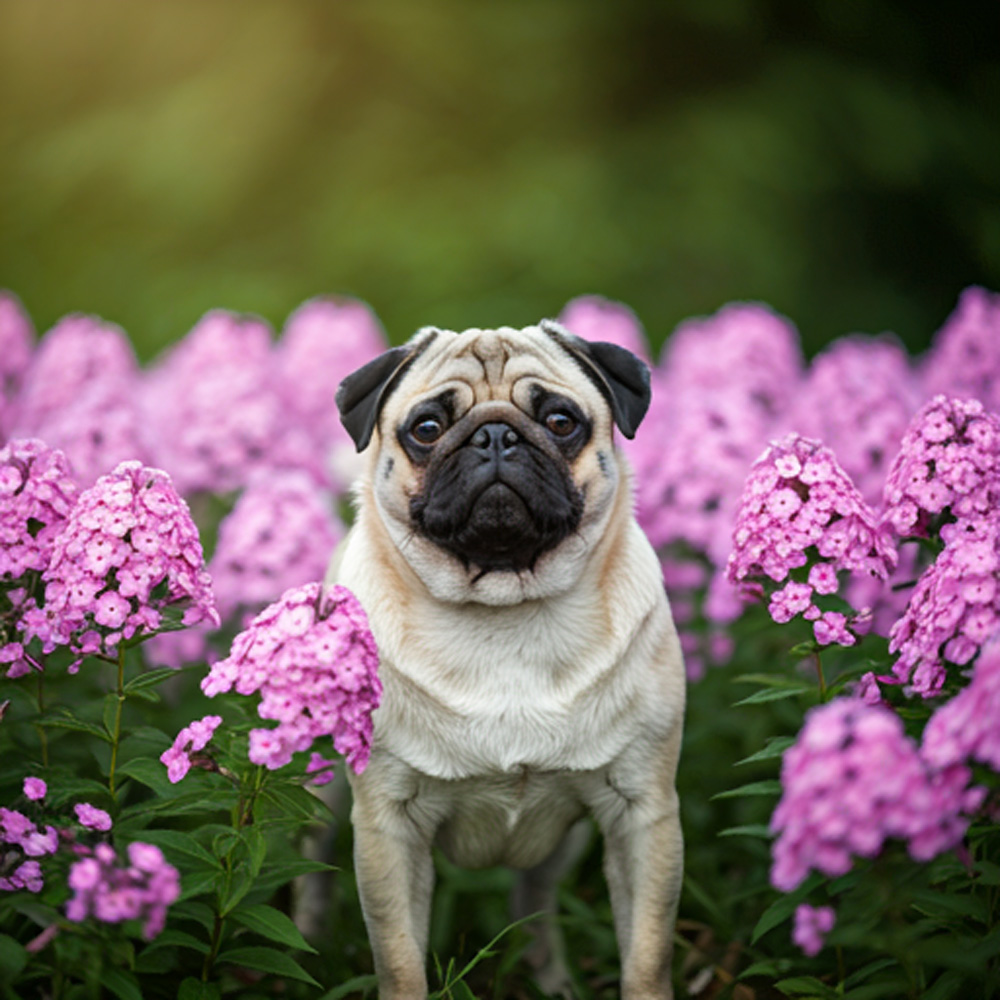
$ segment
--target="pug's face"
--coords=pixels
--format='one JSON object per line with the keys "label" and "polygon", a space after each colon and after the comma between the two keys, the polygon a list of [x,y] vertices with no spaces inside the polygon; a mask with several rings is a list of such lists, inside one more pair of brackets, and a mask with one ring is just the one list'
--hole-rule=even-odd
{"label": "pug's face", "polygon": [[619,488],[619,466],[612,439],[615,422],[631,437],[648,404],[648,373],[639,359],[617,347],[582,342],[551,322],[523,329],[469,330],[462,333],[423,329],[410,344],[387,353],[344,381],[337,396],[342,418],[361,451],[373,442],[368,476],[377,513],[402,554],[436,597],[446,600],[506,604],[559,592],[571,587],[587,553],[605,529]]}

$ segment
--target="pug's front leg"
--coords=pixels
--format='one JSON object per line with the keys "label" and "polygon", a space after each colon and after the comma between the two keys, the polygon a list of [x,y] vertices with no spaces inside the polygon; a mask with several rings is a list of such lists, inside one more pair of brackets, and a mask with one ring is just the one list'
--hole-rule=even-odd
{"label": "pug's front leg", "polygon": [[434,874],[430,840],[407,815],[404,803],[366,796],[359,786],[355,785],[355,802],[352,810],[355,868],[362,910],[373,954],[381,1000],[423,1000],[427,995],[425,959]]}
{"label": "pug's front leg", "polygon": [[683,840],[679,815],[679,803],[673,784],[673,767],[651,788],[616,788],[595,814],[605,838],[605,868],[622,965],[621,995],[624,1000],[673,1000],[671,969],[676,914],[683,873]]}

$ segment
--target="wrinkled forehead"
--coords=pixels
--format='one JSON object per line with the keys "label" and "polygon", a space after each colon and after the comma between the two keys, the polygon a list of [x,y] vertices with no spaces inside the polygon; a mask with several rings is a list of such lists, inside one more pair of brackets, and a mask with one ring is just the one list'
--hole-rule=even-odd
{"label": "wrinkled forehead", "polygon": [[473,328],[459,333],[440,330],[423,334],[431,339],[402,382],[402,394],[408,406],[426,394],[432,395],[447,389],[454,390],[463,404],[462,409],[489,400],[510,401],[522,408],[528,408],[532,385],[540,385],[552,392],[563,393],[585,402],[592,411],[601,407],[601,395],[582,377],[577,363],[569,352],[539,327],[514,328],[503,327],[490,330]]}

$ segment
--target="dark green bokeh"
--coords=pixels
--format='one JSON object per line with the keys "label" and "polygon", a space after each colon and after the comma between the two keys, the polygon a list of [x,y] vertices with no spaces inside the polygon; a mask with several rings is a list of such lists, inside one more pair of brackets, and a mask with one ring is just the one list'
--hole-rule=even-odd
{"label": "dark green bokeh", "polygon": [[397,342],[425,322],[452,326],[522,324],[556,312],[573,295],[596,292],[631,303],[658,344],[682,318],[743,298],[765,300],[798,323],[808,351],[844,332],[894,330],[919,350],[970,282],[1000,289],[1000,5],[825,0],[809,4],[755,0],[652,2],[401,0],[381,3],[188,0],[148,3],[0,0],[0,283],[20,295],[42,331],[68,310],[95,312],[126,327],[144,358],[185,332],[204,310],[218,306],[261,313],[278,327],[299,302],[318,293],[349,293],[370,301]]}

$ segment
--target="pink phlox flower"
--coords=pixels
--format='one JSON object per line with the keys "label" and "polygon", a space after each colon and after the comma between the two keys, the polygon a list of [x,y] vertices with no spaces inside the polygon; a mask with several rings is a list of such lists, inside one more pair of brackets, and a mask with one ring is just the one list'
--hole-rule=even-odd
{"label": "pink phlox flower", "polygon": [[784,753],[781,776],[783,793],[771,821],[771,828],[778,836],[773,845],[772,884],[782,891],[792,891],[813,868],[833,877],[847,873],[855,856],[873,857],[880,852],[887,837],[905,840],[912,857],[922,861],[959,843],[968,825],[970,815],[982,802],[981,791],[969,788],[970,770],[960,765],[939,769],[929,767],[903,729],[902,720],[889,709],[854,698],[840,698],[811,710],[795,744]]}
{"label": "pink phlox flower", "polygon": [[735,517],[727,574],[729,581],[741,588],[786,581],[791,571],[816,559],[809,572],[809,584],[789,583],[773,595],[769,608],[776,621],[785,622],[801,612],[808,619],[818,619],[815,627],[818,641],[852,644],[854,639],[843,616],[821,616],[811,599],[813,590],[823,595],[837,592],[837,571],[845,570],[885,579],[896,564],[896,552],[886,531],[879,529],[874,515],[831,452],[821,443],[793,434],[771,444],[749,470]]}
{"label": "pink phlox flower", "polygon": [[7,846],[18,847],[28,858],[36,858],[54,853],[58,846],[58,832],[53,826],[46,826],[44,830],[36,826],[27,816],[16,810],[0,807],[0,861],[6,852],[3,848]]}
{"label": "pink phlox flower", "polygon": [[0,891],[16,891],[23,890],[35,893],[40,892],[44,886],[44,879],[40,864],[32,859],[20,863],[10,870],[8,874],[0,875]]}
{"label": "pink phlox flower", "polygon": [[959,522],[943,533],[947,543],[934,562],[920,576],[904,612],[889,631],[890,652],[900,654],[892,669],[898,678],[924,697],[934,697],[940,690],[947,675],[947,661],[960,666],[971,661],[981,647],[1000,627],[1000,589],[997,584],[1000,573],[1000,516],[995,514],[977,522]]}
{"label": "pink phlox flower", "polygon": [[142,935],[147,941],[153,939],[164,928],[167,910],[180,896],[180,878],[177,869],[167,863],[158,846],[137,842],[128,846],[128,861],[123,866],[113,848],[106,844],[98,845],[92,857],[75,862],[69,869],[68,884],[74,894],[66,904],[66,915],[71,921],[80,922],[90,917],[106,923],[119,923],[126,920],[143,920]]}
{"label": "pink phlox flower", "polygon": [[978,400],[950,399],[939,394],[928,402],[913,417],[887,475],[883,493],[882,521],[900,535],[927,535],[931,521],[948,510],[958,521],[973,520],[996,507],[1000,501],[1000,418],[986,411]]}
{"label": "pink phlox flower", "polygon": [[191,754],[202,751],[209,743],[215,731],[222,722],[221,716],[209,715],[191,723],[179,732],[172,746],[160,756],[160,760],[168,769],[168,778],[173,783],[180,781],[187,773],[191,766]]}
{"label": "pink phlox flower", "polygon": [[962,292],[956,308],[936,335],[930,350],[923,359],[922,368],[925,396],[940,393],[980,401],[992,411],[1000,410],[1000,296],[973,285]]}
{"label": "pink phlox flower", "polygon": [[924,730],[921,751],[924,759],[934,766],[941,767],[973,761],[988,765],[995,771],[1000,772],[1000,639],[994,638],[984,646],[973,668],[972,679],[968,686],[935,711]]}
{"label": "pink phlox flower", "polygon": [[[181,609],[183,625],[206,621],[218,625],[210,579],[205,568],[198,532],[186,503],[178,495],[167,473],[126,461],[81,494],[54,543],[50,562],[42,577],[46,581],[45,606],[23,616],[25,636],[38,636],[47,652],[59,645],[68,645],[86,654],[102,652],[112,656],[120,640],[157,631],[168,609]],[[156,548],[147,543],[155,537]]]}
{"label": "pink phlox flower", "polygon": [[86,828],[101,832],[108,832],[112,826],[111,816],[104,810],[85,802],[74,805],[74,811],[80,824]]}
{"label": "pink phlox flower", "polygon": [[259,717],[278,721],[277,727],[250,731],[250,759],[273,770],[287,764],[295,752],[308,750],[315,739],[327,735],[357,773],[364,769],[370,753],[372,730],[371,714],[380,701],[381,685],[377,675],[378,652],[361,606],[347,588],[336,586],[324,591],[322,584],[314,583],[291,589],[253,619],[248,627],[235,637],[229,657],[213,665],[201,688],[208,697],[234,689],[242,695],[260,693]]}
{"label": "pink phlox flower", "polygon": [[812,361],[802,390],[797,396],[786,424],[804,436],[821,440],[836,454],[839,463],[868,503],[873,506],[879,503],[889,460],[895,454],[911,416],[919,404],[921,396],[916,376],[903,346],[893,338],[852,336],[838,339]]}
{"label": "pink phlox flower", "polygon": [[45,780],[35,777],[25,777],[23,785],[23,790],[24,794],[29,800],[38,801],[44,799],[47,793],[47,786]]}
{"label": "pink phlox flower", "polygon": [[256,612],[276,600],[288,589],[323,577],[335,544],[343,534],[343,527],[333,510],[333,497],[304,473],[287,469],[256,477],[243,492],[232,510],[220,523],[216,548],[209,567],[221,617],[226,620],[240,610]]}
{"label": "pink phlox flower", "polygon": [[858,639],[848,628],[848,619],[844,614],[832,611],[827,611],[814,621],[813,625],[815,640],[821,645],[828,645],[835,643],[844,646],[853,646]]}
{"label": "pink phlox flower", "polygon": [[168,471],[181,494],[186,495],[199,491],[226,492],[242,487],[255,470],[268,467],[286,419],[276,382],[270,329],[263,321],[218,310],[207,313],[183,339],[172,347],[147,371],[142,401],[146,414],[143,423],[149,434],[148,446],[155,462]]}
{"label": "pink phlox flower", "polygon": [[10,583],[19,579],[30,570],[42,572],[50,561],[56,537],[77,501],[78,487],[68,462],[62,452],[34,439],[8,441],[0,450],[0,579]]}
{"label": "pink phlox flower", "polygon": [[641,324],[632,310],[624,304],[608,300],[600,296],[590,295],[575,298],[567,303],[558,317],[558,322],[573,334],[586,340],[611,343],[630,351],[648,363],[651,359],[649,343]]}
{"label": "pink phlox flower", "polygon": [[335,406],[331,406],[331,390],[346,376],[384,352],[389,346],[385,333],[371,309],[360,301],[345,298],[320,297],[305,302],[288,318],[273,354],[282,406],[291,419],[277,447],[276,464],[305,469],[321,484],[340,492],[350,485],[361,470],[353,443],[341,424]]}
{"label": "pink phlox flower", "polygon": [[96,384],[121,379],[130,384],[137,377],[138,365],[129,339],[119,327],[93,316],[73,314],[63,318],[42,337],[26,372],[17,404],[17,413],[13,433],[23,437],[41,436],[47,422]]}
{"label": "pink phlox flower", "polygon": [[814,956],[821,951],[827,934],[833,929],[836,921],[835,911],[830,906],[816,907],[803,903],[795,909],[792,937],[794,943],[808,956]]}
{"label": "pink phlox flower", "polygon": [[34,330],[31,322],[18,299],[10,292],[0,290],[0,435],[6,437],[10,432],[14,417],[14,409],[24,375],[30,364],[34,345]]}
{"label": "pink phlox flower", "polygon": [[311,775],[310,783],[315,786],[324,786],[333,780],[335,760],[324,758],[320,753],[312,752],[306,770],[307,774]]}

